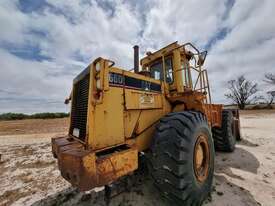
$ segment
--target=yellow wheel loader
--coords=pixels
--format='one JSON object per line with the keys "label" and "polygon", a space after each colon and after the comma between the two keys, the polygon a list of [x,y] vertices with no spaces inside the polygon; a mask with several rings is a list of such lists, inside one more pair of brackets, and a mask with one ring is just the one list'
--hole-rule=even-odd
{"label": "yellow wheel loader", "polygon": [[134,69],[129,71],[116,67],[114,62],[100,57],[96,59],[82,72],[73,81],[73,89],[70,97],[66,102],[71,101],[70,123],[69,132],[65,137],[52,138],[52,148],[53,154],[58,160],[58,165],[62,176],[75,187],[82,191],[90,190],[96,187],[108,185],[132,173],[139,168],[139,154],[145,154],[150,174],[155,184],[162,193],[169,198],[184,205],[201,205],[211,191],[214,169],[214,149],[230,152],[234,151],[236,139],[240,138],[240,131],[239,114],[237,110],[225,110],[221,104],[212,104],[207,72],[203,67],[207,52],[201,52],[190,43],[181,45],[175,42],[155,52],[147,52],[145,57],[139,60],[139,47],[134,45]]}

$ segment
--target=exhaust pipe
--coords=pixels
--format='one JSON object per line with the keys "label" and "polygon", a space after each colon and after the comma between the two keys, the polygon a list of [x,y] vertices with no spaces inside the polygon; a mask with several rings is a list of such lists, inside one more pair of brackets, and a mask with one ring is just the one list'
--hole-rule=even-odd
{"label": "exhaust pipe", "polygon": [[134,71],[135,73],[139,73],[139,47],[140,46],[136,45],[132,48],[134,48]]}

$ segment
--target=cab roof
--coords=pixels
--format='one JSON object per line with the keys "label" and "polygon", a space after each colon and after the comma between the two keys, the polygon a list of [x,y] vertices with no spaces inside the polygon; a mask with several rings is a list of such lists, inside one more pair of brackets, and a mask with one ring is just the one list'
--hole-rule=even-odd
{"label": "cab roof", "polygon": [[141,67],[146,66],[153,61],[157,59],[162,57],[163,55],[167,54],[173,50],[180,46],[177,41],[175,42],[174,42],[164,47],[159,50],[155,51],[157,52],[150,53],[146,56],[140,60]]}

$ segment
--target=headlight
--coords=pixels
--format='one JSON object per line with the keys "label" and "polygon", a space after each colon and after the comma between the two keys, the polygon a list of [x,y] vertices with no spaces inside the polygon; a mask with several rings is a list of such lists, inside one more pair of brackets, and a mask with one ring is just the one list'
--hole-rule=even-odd
{"label": "headlight", "polygon": [[100,90],[101,88],[101,83],[100,79],[97,79],[96,82],[96,88]]}
{"label": "headlight", "polygon": [[98,73],[100,70],[100,62],[97,62],[95,68]]}

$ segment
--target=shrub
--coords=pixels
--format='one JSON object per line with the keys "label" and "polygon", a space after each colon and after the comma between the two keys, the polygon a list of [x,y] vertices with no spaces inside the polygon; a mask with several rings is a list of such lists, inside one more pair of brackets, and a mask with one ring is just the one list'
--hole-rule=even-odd
{"label": "shrub", "polygon": [[37,113],[29,115],[21,113],[2,113],[4,114],[0,114],[0,120],[14,120],[31,119],[46,119],[61,118],[68,117],[69,115],[69,113]]}

